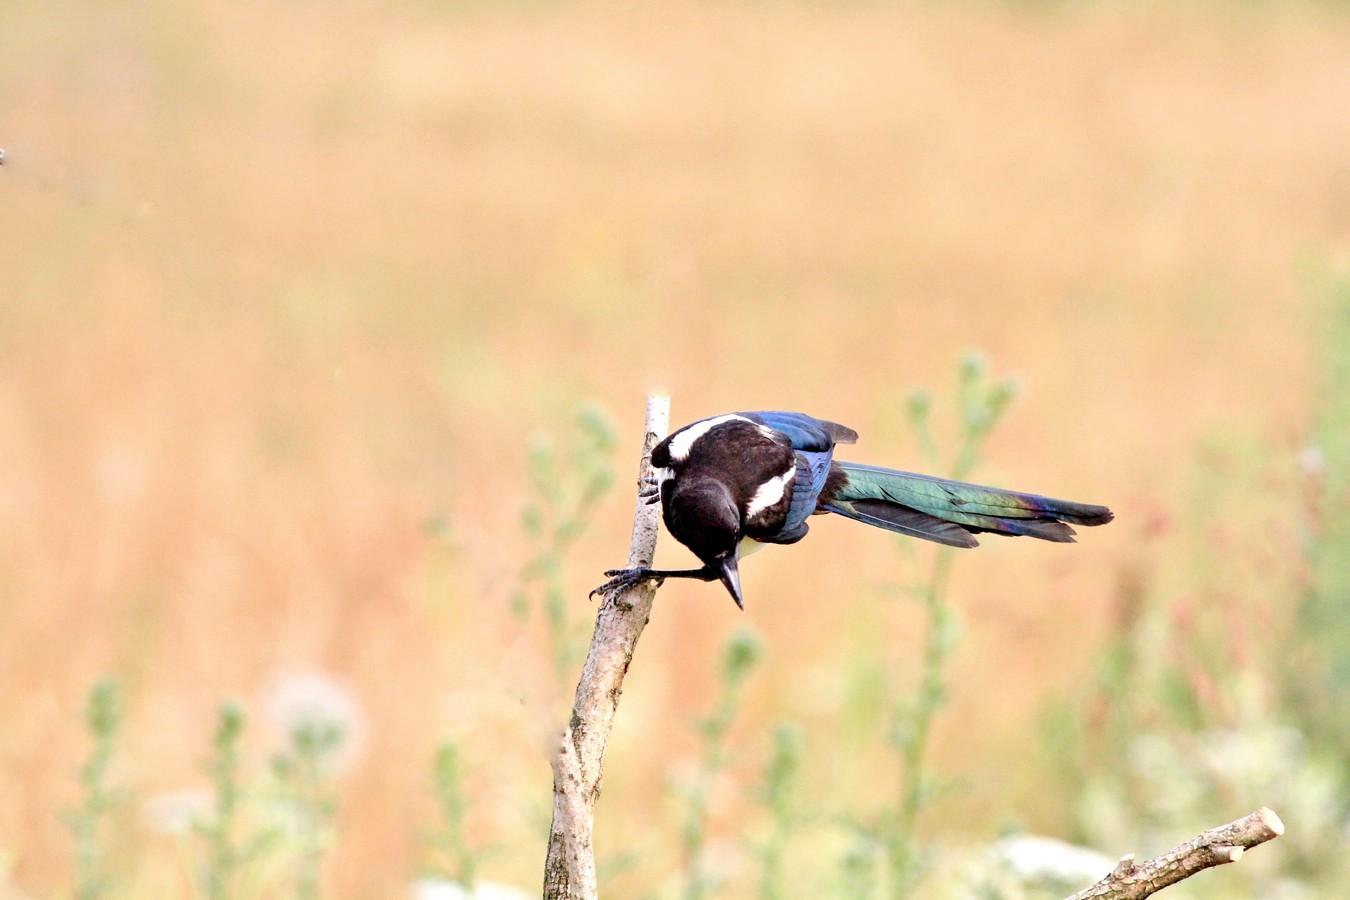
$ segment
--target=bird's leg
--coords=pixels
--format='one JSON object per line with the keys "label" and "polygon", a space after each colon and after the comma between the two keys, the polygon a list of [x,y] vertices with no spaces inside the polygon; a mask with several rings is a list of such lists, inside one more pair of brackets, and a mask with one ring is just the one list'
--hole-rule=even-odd
{"label": "bird's leg", "polygon": [[668,578],[688,578],[706,581],[717,581],[720,576],[716,571],[708,567],[680,570],[659,570],[646,567],[637,567],[633,568],[607,570],[604,574],[611,579],[595,589],[590,594],[607,594],[620,589],[625,589],[645,580],[655,580],[659,583]]}

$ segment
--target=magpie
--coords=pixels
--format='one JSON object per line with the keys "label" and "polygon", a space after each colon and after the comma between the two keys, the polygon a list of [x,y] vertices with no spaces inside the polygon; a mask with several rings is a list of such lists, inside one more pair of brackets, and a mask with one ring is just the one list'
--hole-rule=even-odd
{"label": "magpie", "polygon": [[607,570],[608,581],[591,593],[605,593],[649,579],[686,578],[722,582],[739,608],[744,608],[737,561],[761,543],[792,544],[806,536],[810,516],[831,513],[901,534],[963,549],[978,546],[975,534],[1023,535],[1054,542],[1074,542],[1072,525],[1097,526],[1113,520],[1108,508],[832,459],[835,445],[855,443],[858,434],[848,427],[800,413],[766,411],[725,414],[699,420],[674,431],[651,450],[652,485],[642,493],[648,503],[660,502],[666,529],[700,559],[702,568],[664,571],[647,567]]}

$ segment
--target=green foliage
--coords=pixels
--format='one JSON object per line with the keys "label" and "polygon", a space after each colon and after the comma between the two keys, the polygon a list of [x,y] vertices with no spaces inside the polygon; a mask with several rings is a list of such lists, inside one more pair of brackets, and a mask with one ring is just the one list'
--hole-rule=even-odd
{"label": "green foliage", "polygon": [[575,418],[576,431],[568,451],[560,451],[550,435],[536,435],[529,446],[529,481],[532,495],[522,511],[522,526],[532,552],[519,573],[518,584],[512,593],[512,607],[522,619],[537,609],[544,614],[558,686],[565,686],[584,652],[584,637],[570,613],[565,576],[565,560],[571,548],[584,533],[597,506],[614,482],[611,460],[615,444],[614,428],[602,409],[587,406]]}
{"label": "green foliage", "polygon": [[235,874],[246,855],[237,844],[238,817],[242,790],[240,778],[240,741],[245,725],[245,714],[241,704],[228,700],[220,706],[213,742],[213,755],[207,767],[214,791],[214,816],[197,823],[197,829],[206,846],[206,862],[202,876],[204,892],[212,900],[223,900],[233,895]]}
{"label": "green foliage", "polygon": [[[925,870],[925,851],[917,835],[921,812],[938,794],[939,784],[928,771],[927,752],[934,720],[948,703],[947,666],[960,634],[960,617],[950,598],[949,582],[954,558],[950,548],[938,548],[925,568],[913,540],[902,540],[900,546],[914,573],[908,591],[923,609],[928,624],[919,680],[912,699],[895,701],[889,742],[896,752],[899,770],[899,789],[894,804],[882,812],[873,838],[883,848],[891,897],[909,897]],[[1012,378],[990,380],[985,358],[972,352],[960,362],[956,402],[960,423],[955,452],[947,471],[951,478],[964,479],[977,464],[982,446],[1003,415],[1018,388]],[[941,452],[931,424],[932,400],[928,392],[921,389],[911,392],[905,408],[911,429],[928,465],[936,472],[941,465]]]}
{"label": "green foliage", "polygon": [[1305,549],[1309,575],[1300,610],[1301,640],[1293,650],[1307,662],[1306,678],[1286,679],[1286,688],[1303,714],[1302,725],[1319,745],[1340,756],[1343,770],[1350,773],[1350,275],[1325,284],[1327,328],[1324,337],[1321,400],[1313,425],[1310,444],[1300,453],[1299,464],[1306,478],[1307,534]]}
{"label": "green foliage", "polygon": [[272,768],[278,800],[289,827],[290,844],[294,853],[294,895],[301,900],[316,900],[321,894],[323,855],[332,841],[338,803],[332,773],[333,760],[348,737],[342,724],[335,720],[313,717],[296,722],[289,730],[290,745],[272,758]]}
{"label": "green foliage", "polygon": [[339,777],[354,755],[359,716],[354,703],[338,686],[319,675],[287,678],[274,687],[269,706],[286,743],[274,753],[260,775],[250,777],[242,742],[248,718],[242,703],[231,700],[220,704],[213,736],[211,755],[205,767],[212,789],[211,813],[193,816],[192,829],[201,842],[197,875],[203,895],[214,900],[237,897],[270,896],[278,892],[308,900],[322,896],[324,856],[335,840]]}
{"label": "green foliage", "polygon": [[876,828],[855,825],[850,832],[848,844],[840,860],[839,869],[839,879],[840,897],[846,900],[870,900],[875,896],[880,880],[879,865],[885,850],[884,837]]}
{"label": "green foliage", "polygon": [[1149,854],[1263,805],[1274,809],[1297,834],[1225,871],[1221,888],[1199,879],[1175,889],[1178,896],[1338,896],[1350,874],[1346,827],[1350,814],[1346,791],[1348,765],[1345,655],[1350,651],[1350,566],[1350,515],[1344,502],[1350,451],[1350,367],[1343,349],[1350,344],[1350,292],[1336,292],[1322,404],[1315,414],[1310,446],[1295,453],[1252,435],[1216,436],[1205,443],[1189,480],[1191,495],[1175,498],[1179,519],[1198,523],[1194,529],[1167,534],[1165,543],[1145,540],[1119,575],[1112,629],[1102,647],[1094,683],[1075,701],[1050,713],[1044,722],[1051,767],[1063,777],[1057,793],[1072,798],[1075,836],[1105,850],[1130,847]]}
{"label": "green foliage", "polygon": [[[237,700],[221,703],[212,739],[212,752],[203,769],[211,785],[209,809],[198,810],[193,791],[169,792],[146,805],[156,830],[197,837],[197,841],[183,841],[179,848],[201,895],[212,900],[282,895],[312,900],[321,896],[323,857],[334,839],[337,802],[336,778],[352,736],[341,711],[295,705],[281,715],[287,745],[273,756],[267,777],[249,779],[242,743],[248,716]],[[124,726],[121,693],[115,681],[104,678],[90,692],[85,718],[94,743],[89,758],[79,771],[82,800],[66,817],[76,838],[75,895],[78,899],[128,895],[134,888],[117,887],[108,867],[109,814],[125,805],[123,792],[109,785],[117,741]],[[283,889],[274,884],[284,865],[290,867],[290,883]]]}
{"label": "green foliage", "polygon": [[790,724],[780,724],[773,733],[771,754],[765,768],[758,798],[770,815],[770,830],[767,838],[759,850],[761,868],[757,895],[763,900],[779,900],[795,895],[788,886],[784,869],[785,858],[788,846],[802,818],[795,807],[793,797],[799,778],[804,739],[800,728]]}
{"label": "green foliage", "polygon": [[696,725],[702,743],[699,765],[681,794],[684,807],[681,840],[683,859],[683,897],[698,898],[709,896],[717,887],[716,880],[708,875],[703,864],[703,852],[706,843],[710,795],[715,782],[727,765],[727,733],[740,707],[745,681],[762,656],[762,641],[751,632],[743,629],[733,633],[725,647],[722,659],[719,693],[711,714]]}
{"label": "green foliage", "polygon": [[438,827],[427,835],[426,842],[431,855],[429,873],[470,888],[475,884],[479,861],[479,853],[469,841],[465,822],[468,809],[468,798],[465,790],[462,752],[457,742],[446,740],[438,747],[432,767],[432,790],[440,815]]}
{"label": "green foliage", "polygon": [[108,868],[105,841],[109,813],[123,802],[123,794],[109,783],[111,769],[124,715],[120,688],[113,678],[104,678],[94,685],[87,698],[85,720],[92,742],[91,753],[78,772],[82,802],[67,814],[66,819],[75,839],[75,881],[74,894],[77,900],[93,900],[110,893],[114,879]]}
{"label": "green foliage", "polygon": [[204,859],[200,867],[200,880],[203,894],[210,900],[218,900],[249,895],[241,883],[257,879],[248,877],[256,862],[277,845],[280,834],[278,828],[262,828],[250,834],[244,808],[252,789],[243,776],[244,761],[241,744],[248,718],[243,705],[234,699],[220,704],[212,742],[212,753],[206,767],[213,791],[212,815],[198,817],[193,823],[193,829],[204,845]]}

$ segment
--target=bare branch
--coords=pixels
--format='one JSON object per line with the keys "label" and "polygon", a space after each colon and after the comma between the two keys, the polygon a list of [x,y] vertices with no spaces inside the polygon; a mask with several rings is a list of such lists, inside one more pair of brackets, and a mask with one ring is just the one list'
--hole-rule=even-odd
{"label": "bare branch", "polygon": [[1136,864],[1133,855],[1123,857],[1113,871],[1096,884],[1072,896],[1067,900],[1091,900],[1095,898],[1109,898],[1113,900],[1139,900],[1210,867],[1239,860],[1246,850],[1283,834],[1284,825],[1273,811],[1265,807],[1237,821],[1207,831],[1158,857]]}
{"label": "bare branch", "polygon": [[[624,681],[636,643],[649,618],[656,587],[655,583],[647,580],[602,598],[590,647],[576,691],[571,718],[553,762],[554,782],[554,810],[545,870],[543,896],[549,900],[591,900],[597,893],[592,837],[595,805],[600,793],[604,755]],[[639,496],[636,503],[628,567],[650,566],[654,556],[659,524],[657,506],[648,504]],[[647,399],[644,443],[638,478],[639,491],[651,474],[649,457],[651,449],[668,431],[669,398],[650,395]]]}

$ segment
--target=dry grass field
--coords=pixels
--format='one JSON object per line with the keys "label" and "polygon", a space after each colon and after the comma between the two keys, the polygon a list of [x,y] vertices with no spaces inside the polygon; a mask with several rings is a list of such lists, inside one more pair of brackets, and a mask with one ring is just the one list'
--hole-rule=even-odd
{"label": "dry grass field", "polygon": [[[492,846],[483,874],[534,889],[541,869],[550,776],[544,755],[563,712],[539,630],[511,615],[508,602],[526,547],[520,523],[531,435],[568,435],[574,410],[594,401],[616,421],[618,483],[567,564],[576,617],[590,615],[586,591],[625,554],[643,394],[669,390],[677,422],[731,409],[794,408],[849,423],[863,435],[846,459],[918,468],[902,406],[916,383],[945,398],[960,354],[977,347],[1024,389],[986,450],[980,480],[1113,506],[1119,519],[1069,547],[993,540],[958,561],[953,595],[965,622],[933,754],[937,770],[967,784],[924,820],[931,835],[985,836],[1012,819],[1053,831],[1070,801],[1047,792],[1036,718],[1087,678],[1129,572],[1170,571],[1212,522],[1190,479],[1205,441],[1234,435],[1292,457],[1306,437],[1321,312],[1308,275],[1350,260],[1350,14],[1335,4],[595,4],[138,1],[115,5],[23,4],[6,9],[0,39],[0,619],[0,856],[14,885],[35,898],[65,895],[73,854],[61,811],[76,803],[75,771],[89,748],[80,712],[91,683],[108,672],[125,686],[128,725],[115,776],[140,798],[201,785],[217,703],[238,696],[252,712],[246,743],[259,768],[272,741],[265,698],[286,671],[324,671],[347,687],[365,715],[361,756],[342,781],[337,837],[325,875],[333,897],[402,897],[434,812],[425,787],[435,744],[450,735],[465,749],[474,840]],[[825,520],[802,545],[758,555],[746,566],[744,615],[713,585],[672,583],[663,589],[627,684],[600,812],[601,858],[631,840],[641,858],[614,895],[645,896],[674,864],[668,781],[696,751],[689,723],[712,702],[719,650],[733,628],[752,626],[766,649],[731,737],[738,750],[712,824],[716,841],[734,842],[748,802],[731,786],[756,778],[771,724],[790,717],[806,727],[809,795],[842,810],[892,790],[856,661],[869,658],[899,685],[914,675],[923,626],[913,603],[883,596],[902,558],[884,533]],[[132,803],[111,838],[125,896],[190,896],[175,839],[155,834]],[[1240,505],[1221,527],[1246,536],[1263,526]],[[667,540],[659,558],[683,566],[685,551]]]}

